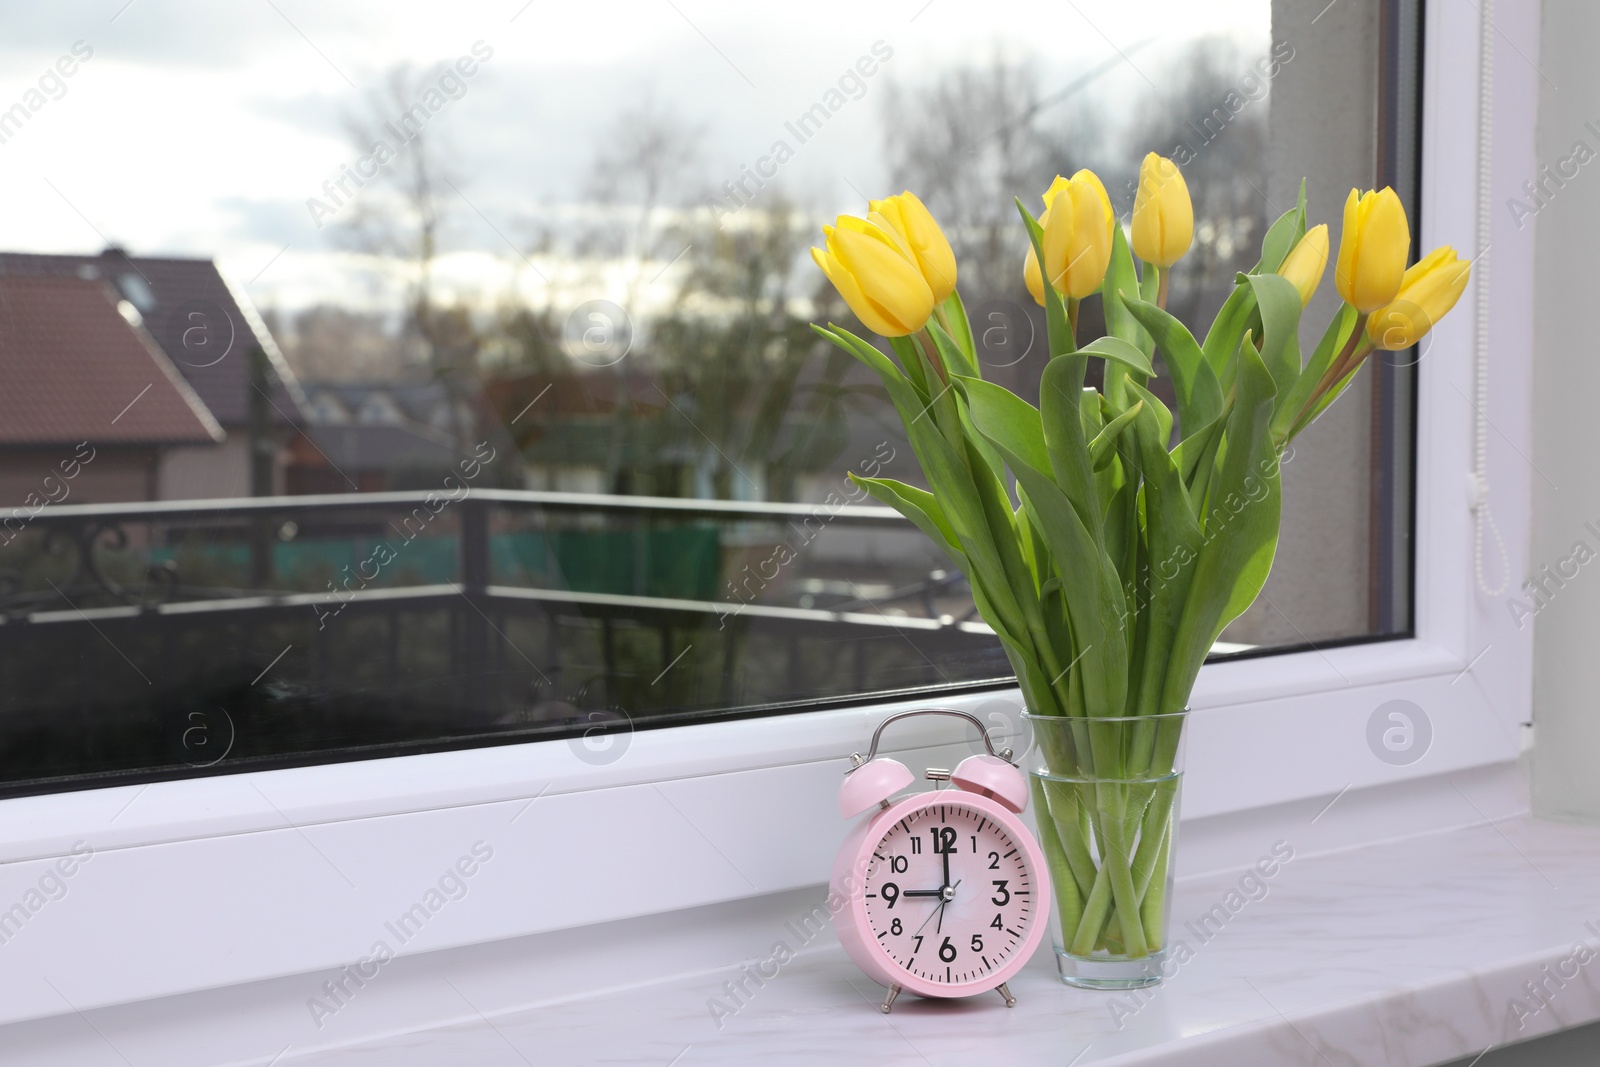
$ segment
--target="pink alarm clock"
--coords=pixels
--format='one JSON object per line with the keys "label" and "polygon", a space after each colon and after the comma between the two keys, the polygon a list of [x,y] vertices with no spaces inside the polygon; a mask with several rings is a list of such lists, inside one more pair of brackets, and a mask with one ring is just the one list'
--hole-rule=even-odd
{"label": "pink alarm clock", "polygon": [[[847,902],[833,922],[845,951],[867,975],[890,990],[880,1009],[887,1014],[903,989],[927,997],[962,997],[997,990],[1010,1008],[1016,1002],[1006,984],[1035,952],[1046,930],[1051,897],[1045,861],[1037,842],[1018,816],[1027,805],[1028,789],[1022,774],[1010,761],[1010,749],[997,754],[983,725],[972,715],[948,709],[925,709],[890,715],[876,730],[866,759],[854,754],[839,796],[841,812],[847,818],[871,812],[846,838],[835,863],[829,890]],[[896,760],[875,757],[883,730],[898,719],[933,714],[960,717],[978,728],[988,754],[967,757],[952,771],[928,768],[926,779],[955,786],[890,800],[915,782],[912,772]]]}

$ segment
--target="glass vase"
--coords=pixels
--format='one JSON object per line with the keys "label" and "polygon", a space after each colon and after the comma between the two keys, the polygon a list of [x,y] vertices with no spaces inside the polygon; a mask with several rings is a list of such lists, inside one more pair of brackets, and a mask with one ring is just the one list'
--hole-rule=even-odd
{"label": "glass vase", "polygon": [[1027,715],[1035,739],[1028,761],[1034,808],[1053,883],[1052,936],[1061,981],[1076,987],[1107,990],[1142,988],[1158,984],[1164,976],[1187,712],[1125,717]]}

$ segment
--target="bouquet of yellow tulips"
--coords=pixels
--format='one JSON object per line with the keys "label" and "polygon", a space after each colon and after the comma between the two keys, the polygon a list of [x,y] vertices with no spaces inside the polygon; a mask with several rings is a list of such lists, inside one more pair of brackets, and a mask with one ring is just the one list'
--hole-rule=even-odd
{"label": "bouquet of yellow tulips", "polygon": [[[924,205],[910,191],[871,203],[866,218],[840,216],[812,257],[865,327],[887,338],[894,357],[840,326],[813,327],[879,376],[904,425],[930,490],[885,478],[851,477],[876,499],[900,511],[946,551],[966,575],[978,610],[1002,642],[1030,710],[1039,762],[1033,770],[1036,807],[1055,886],[1057,945],[1064,979],[1095,985],[1088,962],[1127,961],[1139,972],[1116,979],[1121,988],[1154,980],[1165,942],[1183,712],[1205,656],[1226,625],[1253,603],[1271,570],[1280,526],[1279,457],[1285,445],[1339,398],[1374,349],[1408,349],[1453,307],[1467,284],[1470,265],[1442,246],[1408,269],[1411,233],[1402,204],[1392,189],[1349,194],[1334,274],[1342,304],[1307,360],[1298,342],[1301,313],[1324,275],[1330,247],[1327,225],[1307,228],[1305,194],[1265,232],[1258,264],[1241,275],[1203,337],[1166,311],[1169,278],[1192,243],[1194,218],[1186,183],[1174,162],[1151,154],[1144,159],[1129,227],[1118,221],[1101,181],[1090,170],[1053,180],[1038,219],[1016,202],[1030,239],[1022,280],[1046,314],[1049,350],[1037,408],[981,376],[950,244]],[[1080,302],[1100,295],[1108,335],[1083,342],[1077,335]],[[1171,410],[1149,388],[1158,351],[1177,401]],[[1103,390],[1085,385],[1089,360],[1104,360]]]}

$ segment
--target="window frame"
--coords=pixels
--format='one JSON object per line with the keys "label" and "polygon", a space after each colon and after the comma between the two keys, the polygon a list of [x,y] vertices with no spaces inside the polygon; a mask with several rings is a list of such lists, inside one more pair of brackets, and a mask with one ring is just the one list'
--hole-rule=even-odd
{"label": "window frame", "polygon": [[[845,761],[886,714],[920,700],[666,728],[630,734],[623,758],[599,767],[578,759],[567,741],[534,742],[0,800],[0,910],[10,905],[56,859],[86,841],[95,854],[71,883],[71,901],[51,905],[6,945],[17,968],[73,978],[65,993],[78,1010],[346,965],[369,952],[384,915],[397,914],[475,840],[492,841],[500,857],[477,906],[433,925],[405,951],[430,951],[819,885],[846,827],[833,798]],[[1203,668],[1194,694],[1184,818],[1204,818],[1517,760],[1531,699],[1531,628],[1519,630],[1500,600],[1477,595],[1468,472],[1473,451],[1473,345],[1479,288],[1439,328],[1417,371],[1414,637],[1215,662]],[[1478,17],[1428,0],[1423,59],[1420,247],[1477,248]],[[1532,242],[1495,236],[1489,450],[1494,513],[1518,578],[1527,552],[1531,499],[1530,443]],[[1505,40],[1495,97],[1494,169],[1508,189],[1532,172],[1538,77],[1519,72]],[[1366,744],[1367,717],[1388,699],[1408,699],[1430,714],[1432,747],[1416,764],[1396,768],[1373,757]],[[917,720],[887,739],[891,752],[916,767],[958,756],[971,743],[943,721]],[[25,982],[0,1010],[0,1024],[67,1010],[50,985]],[[645,895],[614,877],[617,870],[667,871]],[[1003,693],[954,693],[939,705],[971,709]],[[248,939],[236,931],[242,914],[252,916]]]}

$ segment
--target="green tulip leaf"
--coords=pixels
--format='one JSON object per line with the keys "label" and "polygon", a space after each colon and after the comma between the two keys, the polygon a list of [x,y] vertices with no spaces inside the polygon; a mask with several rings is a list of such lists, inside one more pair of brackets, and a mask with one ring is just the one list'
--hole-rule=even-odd
{"label": "green tulip leaf", "polygon": [[865,477],[851,472],[847,476],[852,482],[861,486],[875,499],[898,511],[916,525],[927,536],[946,551],[964,572],[967,567],[967,560],[962,552],[956,535],[935,496],[927,491],[892,479]]}
{"label": "green tulip leaf", "polygon": [[1273,378],[1279,396],[1287,395],[1299,378],[1301,358],[1298,340],[1299,322],[1302,308],[1299,293],[1294,284],[1279,274],[1247,275],[1261,319],[1260,352],[1264,364]]}
{"label": "green tulip leaf", "polygon": [[1301,371],[1287,395],[1280,395],[1273,418],[1273,433],[1281,445],[1297,432],[1297,421],[1323,378],[1357,326],[1360,315],[1353,306],[1344,303],[1330,323],[1310,360]]}
{"label": "green tulip leaf", "polygon": [[951,335],[934,320],[930,320],[927,327],[929,334],[933,337],[937,351],[944,363],[945,367],[950,374],[971,377],[981,377],[979,370],[973,360]]}
{"label": "green tulip leaf", "polygon": [[1129,704],[1135,713],[1155,712],[1169,666],[1168,650],[1176,633],[1192,572],[1192,562],[1203,543],[1201,528],[1174,458],[1165,448],[1168,437],[1155,410],[1159,402],[1150,392],[1130,382],[1127,388],[1143,402],[1133,425],[1132,452],[1143,475],[1142,500],[1144,514],[1145,554],[1131,584],[1139,618],[1138,662],[1134,667]]}
{"label": "green tulip leaf", "polygon": [[1193,576],[1171,648],[1171,666],[1163,688],[1162,707],[1186,700],[1206,654],[1224,628],[1256,599],[1271,569],[1279,534],[1281,499],[1278,458],[1271,428],[1276,391],[1272,377],[1253,346],[1244,344],[1239,351],[1237,386],[1227,425],[1225,446],[1221,451],[1202,521],[1205,536],[1193,565]]}
{"label": "green tulip leaf", "polygon": [[910,443],[960,545],[972,568],[968,573],[975,589],[982,585],[992,613],[986,615],[997,632],[1004,631],[1018,641],[1028,633],[1027,620],[1004,561],[1007,541],[1015,553],[1014,529],[1008,529],[997,544],[991,516],[993,493],[980,491],[980,486],[992,489],[993,476],[986,467],[976,475],[967,450],[957,451],[933,422],[930,409],[891,361],[874,347],[840,327],[812,327],[878,373],[906,429]]}
{"label": "green tulip leaf", "polygon": [[1090,443],[1091,464],[1097,471],[1106,466],[1115,455],[1115,448],[1117,440],[1144,408],[1143,400],[1139,400],[1131,407],[1115,417],[1101,429]]}
{"label": "green tulip leaf", "polygon": [[1223,407],[1223,393],[1216,374],[1206,360],[1201,349],[1188,330],[1179,320],[1155,305],[1140,301],[1131,301],[1128,308],[1156,340],[1172,379],[1177,401],[1180,438],[1189,436],[1214,420]]}
{"label": "green tulip leaf", "polygon": [[[905,376],[925,403],[932,395],[928,388],[926,362],[916,342],[909,337],[894,337],[887,340],[895,353]],[[854,354],[854,350],[846,348]]]}
{"label": "green tulip leaf", "polygon": [[1304,178],[1300,185],[1296,207],[1285,212],[1269,227],[1263,239],[1261,258],[1249,273],[1253,275],[1271,274],[1276,272],[1306,233],[1306,183]]}
{"label": "green tulip leaf", "polygon": [[1005,389],[974,379],[964,380],[974,424],[1004,458],[1051,552],[1062,581],[1070,618],[1073,649],[1078,652],[1085,690],[1097,695],[1100,704],[1090,712],[1099,715],[1118,715],[1126,683],[1126,645],[1120,624],[1122,593],[1119,575],[1099,546],[1097,536],[1082,521],[1076,508],[1050,474],[1050,457],[1038,412]]}
{"label": "green tulip leaf", "polygon": [[1050,461],[1042,469],[1053,474],[1056,485],[1067,495],[1084,526],[1098,538],[1101,523],[1099,490],[1090,461],[1081,413],[1085,359],[1075,356],[1050,360],[1040,378],[1040,416]]}
{"label": "green tulip leaf", "polygon": [[1045,259],[1042,245],[1043,229],[1019,198],[1014,198],[1016,206],[1024,221],[1037,261],[1041,268],[1042,288],[1044,296],[1050,353],[1053,357],[1069,354],[1076,348],[1073,332],[1062,297],[1049,282],[1044,270]]}
{"label": "green tulip leaf", "polygon": [[1147,378],[1155,373],[1149,357],[1135,345],[1118,337],[1106,336],[1097,339],[1078,349],[1080,354],[1097,357],[1122,364]]}
{"label": "green tulip leaf", "polygon": [[1226,383],[1232,379],[1232,362],[1244,333],[1256,326],[1258,319],[1254,290],[1246,281],[1247,275],[1238,275],[1235,287],[1216,314],[1202,346],[1206,361],[1220,381]]}
{"label": "green tulip leaf", "polygon": [[[1113,226],[1112,251],[1108,269],[1101,288],[1105,318],[1109,335],[1132,344],[1146,356],[1147,362],[1154,350],[1154,341],[1127,309],[1123,301],[1121,293],[1139,293],[1139,280],[1130,248],[1119,219]],[[1108,392],[1114,386],[1120,387],[1121,375],[1107,376]]]}
{"label": "green tulip leaf", "polygon": [[978,367],[974,337],[965,308],[958,291],[952,290],[951,295],[942,303],[942,309],[948,322],[951,335],[967,357],[967,364],[973,368],[972,373],[976,376],[981,376]]}

